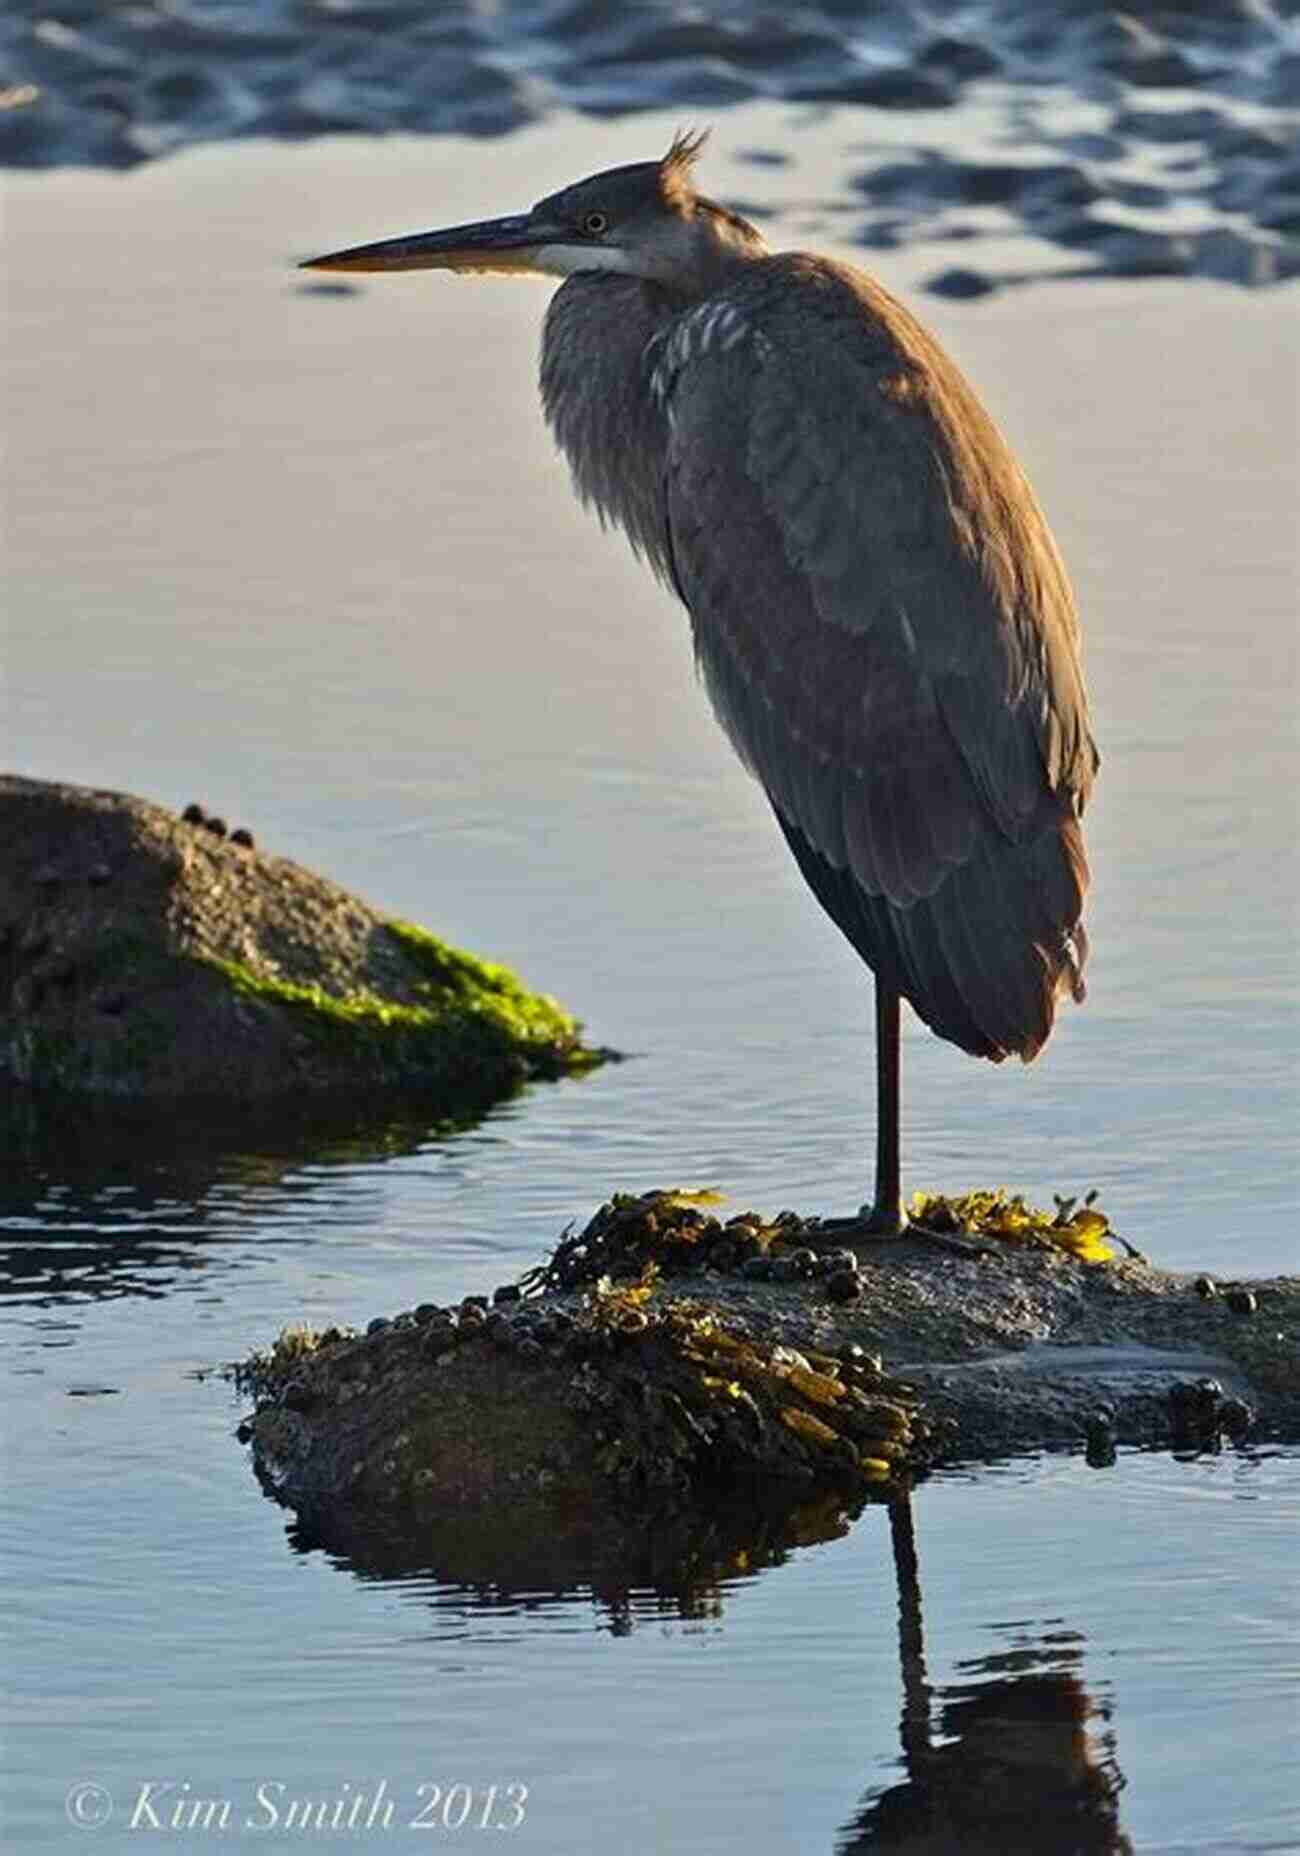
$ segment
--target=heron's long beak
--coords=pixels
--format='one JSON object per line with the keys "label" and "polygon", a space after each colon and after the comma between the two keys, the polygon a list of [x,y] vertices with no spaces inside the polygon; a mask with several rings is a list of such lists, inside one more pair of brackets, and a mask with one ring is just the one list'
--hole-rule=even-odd
{"label": "heron's long beak", "polygon": [[534,214],[529,213],[380,241],[304,260],[300,268],[336,272],[375,272],[442,268],[457,271],[524,273],[534,270],[537,253],[556,237],[556,229],[540,223]]}

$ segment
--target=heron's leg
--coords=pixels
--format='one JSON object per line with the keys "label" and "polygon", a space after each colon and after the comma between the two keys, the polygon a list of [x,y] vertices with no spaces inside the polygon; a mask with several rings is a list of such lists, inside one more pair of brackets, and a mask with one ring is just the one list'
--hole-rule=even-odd
{"label": "heron's leg", "polygon": [[906,1227],[901,1204],[900,1159],[900,994],[876,977],[875,984],[877,1087],[876,1177],[874,1202],[868,1211],[864,1206],[865,1230],[873,1236],[895,1236]]}
{"label": "heron's leg", "polygon": [[912,1782],[924,1784],[927,1776],[925,1761],[932,1751],[931,1722],[931,1692],[926,1671],[921,1588],[910,1493],[888,1504],[888,1510],[898,1598],[899,1646],[903,1696],[900,1737]]}

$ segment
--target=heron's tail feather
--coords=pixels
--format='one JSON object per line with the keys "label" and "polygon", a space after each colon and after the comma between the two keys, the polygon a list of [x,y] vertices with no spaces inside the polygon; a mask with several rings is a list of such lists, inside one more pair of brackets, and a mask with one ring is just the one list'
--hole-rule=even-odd
{"label": "heron's tail feather", "polygon": [[902,907],[863,889],[848,869],[837,869],[815,851],[800,831],[777,815],[806,880],[839,927],[881,980],[897,989],[935,1033],[975,1055],[999,1062],[1012,1053],[1032,1062],[1050,1034],[1060,993],[1083,998],[1087,939],[1080,918],[1089,871],[1078,821],[1070,814],[1052,821],[1038,837],[1016,845],[992,830],[932,894]]}

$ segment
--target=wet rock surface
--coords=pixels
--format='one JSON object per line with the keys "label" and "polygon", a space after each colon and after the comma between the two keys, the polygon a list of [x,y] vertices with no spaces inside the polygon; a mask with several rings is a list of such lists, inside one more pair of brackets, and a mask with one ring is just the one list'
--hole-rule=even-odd
{"label": "wet rock surface", "polygon": [[[897,1242],[845,1241],[843,1222],[748,1213],[723,1222],[686,1194],[663,1192],[613,1200],[515,1285],[519,1297],[471,1298],[448,1308],[425,1304],[357,1333],[292,1331],[237,1371],[257,1405],[245,1429],[266,1487],[289,1506],[319,1514],[341,1505],[446,1514],[542,1497],[589,1512],[612,1505],[692,1510],[738,1492],[784,1488],[795,1497],[893,1495],[932,1464],[986,1460],[1029,1449],[1072,1447],[1102,1466],[1120,1445],[1203,1450],[1300,1436],[1300,1279],[1252,1283],[1253,1319],[1138,1257],[1085,1258],[1097,1240],[1091,1223],[1063,1244],[990,1217],[990,1232],[916,1232]],[[857,1293],[847,1302],[831,1286],[851,1273]]]}
{"label": "wet rock surface", "polygon": [[0,1082],[120,1099],[199,1096],[230,1100],[323,1094],[358,1086],[415,1091],[450,1115],[480,1110],[528,1078],[588,1067],[599,1055],[583,1048],[576,1022],[550,999],[529,992],[507,970],[466,955],[411,925],[392,921],[327,879],[256,847],[246,829],[229,830],[195,801],[181,814],[127,795],[5,776],[0,786]]}
{"label": "wet rock surface", "polygon": [[[595,4],[412,7],[403,0],[250,0],[246,5],[148,4],[116,8],[91,0],[53,9],[17,0],[0,20],[0,165],[130,167],[199,142],[255,135],[295,139],[338,133],[504,134],[561,108],[610,117],[653,108],[712,113],[757,97],[842,109],[841,121],[868,134],[874,117],[921,112],[923,155],[915,162],[883,156],[856,177],[877,215],[888,206],[892,243],[1016,228],[1078,254],[1070,269],[1093,275],[1206,275],[1250,286],[1283,281],[1300,269],[1299,58],[1292,0],[1247,0],[1215,7],[1141,4],[1121,13],[1090,0],[1042,8],[1028,0],[988,0],[973,8],[894,1],[869,10],[814,3],[791,17],[744,1],[705,12],[676,0],[618,9]],[[966,159],[969,138],[950,127],[968,103],[987,121],[991,99],[1014,158]],[[859,233],[866,247],[883,242],[878,218]],[[985,273],[983,293],[1019,278]],[[1083,110],[1090,127],[1055,127]],[[793,121],[791,148],[810,125]]]}
{"label": "wet rock surface", "polygon": [[274,1491],[295,1507],[339,1501],[399,1511],[481,1507],[541,1493],[560,1503],[611,1501],[659,1508],[686,1507],[764,1485],[800,1497],[832,1489],[859,1496],[909,1477],[931,1458],[936,1433],[919,1414],[911,1388],[850,1342],[832,1353],[775,1340],[741,1313],[725,1317],[704,1300],[680,1295],[638,1301],[638,1294],[605,1290],[584,1298],[556,1298],[510,1317],[462,1307],[398,1319],[363,1335],[286,1333],[271,1354],[241,1369],[242,1382],[260,1401],[248,1428],[261,1472]]}

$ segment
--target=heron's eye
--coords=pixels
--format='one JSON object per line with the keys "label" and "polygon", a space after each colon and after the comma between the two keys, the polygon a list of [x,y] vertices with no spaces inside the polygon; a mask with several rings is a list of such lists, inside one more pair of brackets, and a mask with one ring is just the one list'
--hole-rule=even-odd
{"label": "heron's eye", "polygon": [[581,229],[584,234],[591,237],[598,237],[607,231],[609,224],[608,215],[600,211],[592,211],[583,215],[581,222]]}

